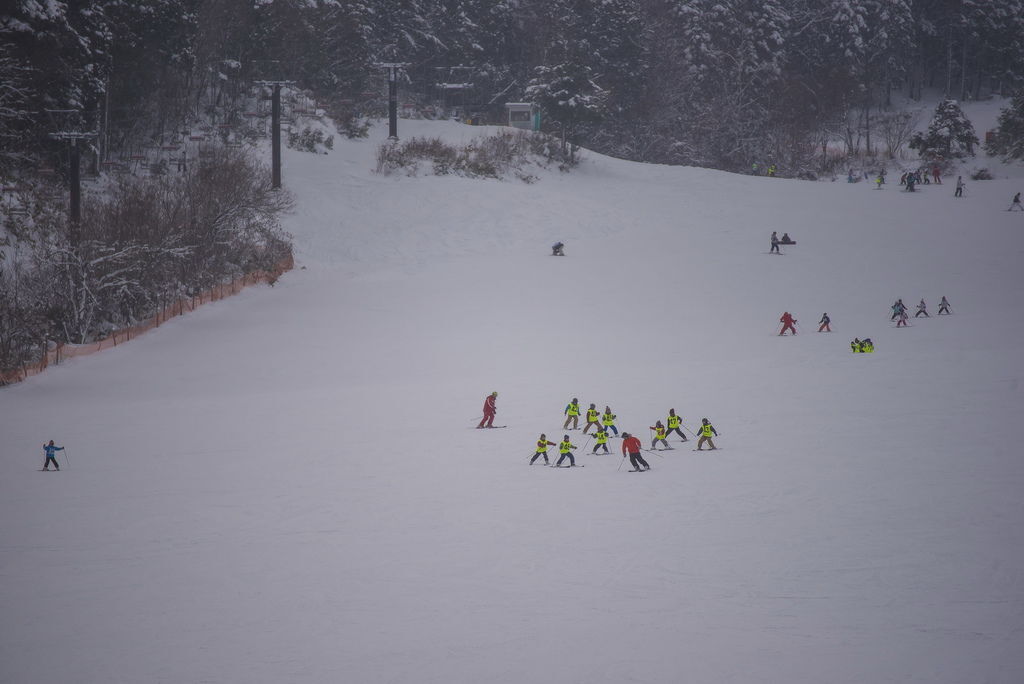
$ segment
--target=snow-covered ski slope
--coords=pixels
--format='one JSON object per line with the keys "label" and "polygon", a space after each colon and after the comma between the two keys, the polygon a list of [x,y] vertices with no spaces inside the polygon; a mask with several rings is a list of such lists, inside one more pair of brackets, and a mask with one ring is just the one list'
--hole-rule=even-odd
{"label": "snow-covered ski slope", "polygon": [[[1005,212],[1022,179],[969,183],[967,197],[954,200],[952,180],[907,195],[897,187],[747,177],[696,169],[637,165],[590,154],[574,172],[542,171],[535,182],[374,175],[375,154],[387,126],[324,157],[286,151],[285,179],[300,201],[289,223],[303,270],[177,319],[129,344],[57,367],[0,394],[0,683],[227,682],[603,683],[1018,684],[1024,680],[1024,465],[1019,428],[1024,411],[1024,215]],[[652,472],[628,475],[619,454],[592,456],[580,432],[571,433],[582,469],[527,466],[539,433],[560,441],[564,406],[572,397],[614,409],[620,426],[649,442],[648,427],[674,407],[690,428],[707,416],[721,433],[722,451],[646,453]],[[454,123],[401,121],[400,134],[467,140],[483,131]],[[924,296],[933,315],[896,330],[887,315],[897,296],[912,308]],[[51,438],[67,446],[71,469],[41,474],[42,443]],[[485,396],[496,389],[501,430],[473,430]],[[769,256],[770,231],[788,232],[800,244]],[[800,320],[797,337],[776,336],[783,310]],[[874,339],[875,354],[850,354],[854,336]],[[954,316],[934,318],[942,294],[952,302]],[[554,241],[565,241],[567,258],[548,256]],[[814,333],[826,310],[835,333]]]}

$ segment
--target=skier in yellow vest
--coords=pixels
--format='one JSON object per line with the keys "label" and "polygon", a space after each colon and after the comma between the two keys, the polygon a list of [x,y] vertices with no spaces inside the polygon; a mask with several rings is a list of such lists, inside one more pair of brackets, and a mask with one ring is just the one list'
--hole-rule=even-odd
{"label": "skier in yellow vest", "polygon": [[559,445],[560,459],[555,463],[556,467],[560,467],[563,460],[568,457],[571,467],[575,466],[574,457],[571,450],[577,448],[577,446],[572,444],[568,435],[564,435],[563,440]]}
{"label": "skier in yellow vest", "polygon": [[530,466],[538,459],[536,458],[543,456],[545,464],[549,464],[547,453],[547,446],[555,446],[556,444],[547,440],[546,434],[541,434],[537,442],[537,449],[530,462]]}
{"label": "skier in yellow vest", "polygon": [[580,414],[580,409],[577,398],[573,398],[569,404],[565,407],[564,414],[567,418],[562,429],[570,429],[569,427],[570,421],[573,426],[571,429],[578,429],[578,421]]}
{"label": "skier in yellow vest", "polygon": [[651,448],[654,449],[656,445],[660,440],[666,449],[671,449],[667,441],[667,435],[666,430],[662,422],[660,421],[656,421],[656,425],[649,428],[655,432],[654,437],[652,441]]}
{"label": "skier in yellow vest", "polygon": [[586,413],[586,424],[583,430],[583,434],[587,434],[590,426],[592,425],[596,428],[600,428],[599,415],[600,415],[594,404],[592,403]]}
{"label": "skier in yellow vest", "polygon": [[599,427],[595,435],[595,444],[592,453],[596,454],[599,447],[603,447],[605,453],[609,453],[609,449],[607,445],[608,437],[608,433],[603,427]]}
{"label": "skier in yellow vest", "polygon": [[614,432],[615,436],[618,436],[618,431],[615,425],[616,416],[611,413],[610,407],[606,406],[604,412],[601,417],[602,425],[606,431],[610,430]]}
{"label": "skier in yellow vest", "polygon": [[685,442],[688,441],[687,437],[681,430],[681,418],[677,416],[674,409],[670,409],[667,419],[667,434],[672,434],[673,432],[677,434],[681,437],[681,441]]}
{"label": "skier in yellow vest", "polygon": [[707,418],[702,418],[702,424],[698,429],[698,433],[700,437],[697,444],[697,450],[703,450],[702,446],[705,441],[710,445],[710,450],[713,450],[717,448],[714,444],[711,438],[712,434],[718,437],[718,434],[714,427],[710,424]]}

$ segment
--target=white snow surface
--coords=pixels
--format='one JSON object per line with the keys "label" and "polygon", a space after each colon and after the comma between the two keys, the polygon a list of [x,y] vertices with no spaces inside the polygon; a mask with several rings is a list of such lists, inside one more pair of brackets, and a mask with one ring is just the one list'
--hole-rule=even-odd
{"label": "white snow surface", "polygon": [[[1021,178],[969,183],[966,198],[953,198],[953,177],[909,195],[893,185],[803,182],[625,162],[589,153],[573,172],[538,171],[538,182],[374,174],[375,154],[387,125],[324,156],[285,151],[285,180],[300,202],[288,222],[300,267],[277,282],[201,308],[116,349],[72,361],[0,393],[0,683],[266,682],[567,683],[1019,683],[1024,681],[1024,463],[1018,430],[1024,411],[1024,214],[1005,211]],[[614,409],[620,426],[650,443],[648,427],[674,407],[691,430],[706,416],[720,432],[718,452],[694,453],[693,441],[647,457],[650,473],[628,473],[615,439],[611,455],[591,455],[587,437],[571,431],[581,469],[527,466],[540,432],[557,443],[570,398]],[[483,131],[451,122],[401,121],[400,134],[467,140]],[[887,315],[897,296],[912,307],[924,297],[933,315],[896,330]],[[498,390],[498,430],[474,430],[485,395]],[[38,473],[48,439],[67,446],[61,473]],[[770,231],[788,232],[799,244],[768,255]],[[783,310],[798,318],[798,336],[777,336]],[[872,337],[875,354],[851,354],[853,337]],[[825,310],[833,317],[833,334],[814,332]],[[954,316],[934,317],[941,295],[952,302]],[[555,240],[566,242],[566,258],[548,256]]]}

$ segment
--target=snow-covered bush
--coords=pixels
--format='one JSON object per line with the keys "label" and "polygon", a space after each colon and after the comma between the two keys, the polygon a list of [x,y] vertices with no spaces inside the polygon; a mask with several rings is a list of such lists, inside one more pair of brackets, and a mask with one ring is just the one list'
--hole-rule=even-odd
{"label": "snow-covered bush", "polygon": [[289,148],[317,154],[321,154],[321,149],[328,151],[333,149],[334,139],[332,135],[326,135],[321,129],[306,127],[301,132],[291,131],[288,134],[287,144]]}
{"label": "snow-covered bush", "polygon": [[378,148],[376,172],[386,175],[401,170],[411,175],[416,174],[422,164],[429,164],[434,175],[454,174],[469,177],[499,178],[511,174],[529,183],[536,179],[522,170],[531,163],[545,165],[549,162],[555,162],[564,170],[574,163],[558,142],[545,135],[507,132],[501,132],[493,135],[479,137],[462,147],[457,147],[437,138],[411,138],[405,142],[385,142]]}

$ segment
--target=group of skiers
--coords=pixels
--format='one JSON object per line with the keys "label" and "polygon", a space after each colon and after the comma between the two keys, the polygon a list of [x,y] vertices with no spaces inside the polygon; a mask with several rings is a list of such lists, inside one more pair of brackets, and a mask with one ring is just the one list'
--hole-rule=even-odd
{"label": "group of skiers", "polygon": [[[610,453],[608,441],[612,433],[619,436],[615,423],[616,416],[607,405],[602,414],[592,402],[586,412],[586,423],[582,430],[583,434],[587,434],[591,426],[596,427],[593,435],[595,442],[591,454]],[[536,449],[529,462],[530,466],[542,458],[545,465],[551,465],[548,456],[548,448],[558,446],[559,458],[554,465],[561,468],[564,461],[568,460],[567,468],[576,466],[573,451],[578,448],[566,433],[560,443],[551,442],[543,432],[536,441]],[[654,432],[650,450],[654,450],[659,441],[665,449],[671,449],[667,441],[669,434],[677,434],[683,442],[689,441],[683,430],[682,421],[673,408],[668,411],[667,426],[659,419],[650,429]],[[639,438],[627,432],[622,432],[623,443],[621,449],[624,458],[628,456],[634,471],[650,470],[650,466],[641,455],[643,448]],[[717,449],[711,437],[719,434],[706,417],[695,434],[699,437],[696,450],[703,451],[706,442],[710,450]],[[566,406],[563,412],[565,416],[564,430],[579,430],[578,422],[581,414],[578,398],[573,398]]]}
{"label": "group of skiers", "polygon": [[872,340],[869,337],[862,340],[855,338],[851,343],[851,349],[853,353],[873,353],[874,347]]}
{"label": "group of skiers", "polygon": [[[896,327],[906,327],[909,316],[908,309],[899,297],[891,307],[891,313],[890,320],[898,322]],[[949,309],[950,305],[946,297],[942,296],[940,300],[939,307],[937,315],[948,315],[951,313]],[[919,303],[914,317],[917,318],[921,316],[930,317],[925,300],[922,298]]]}

